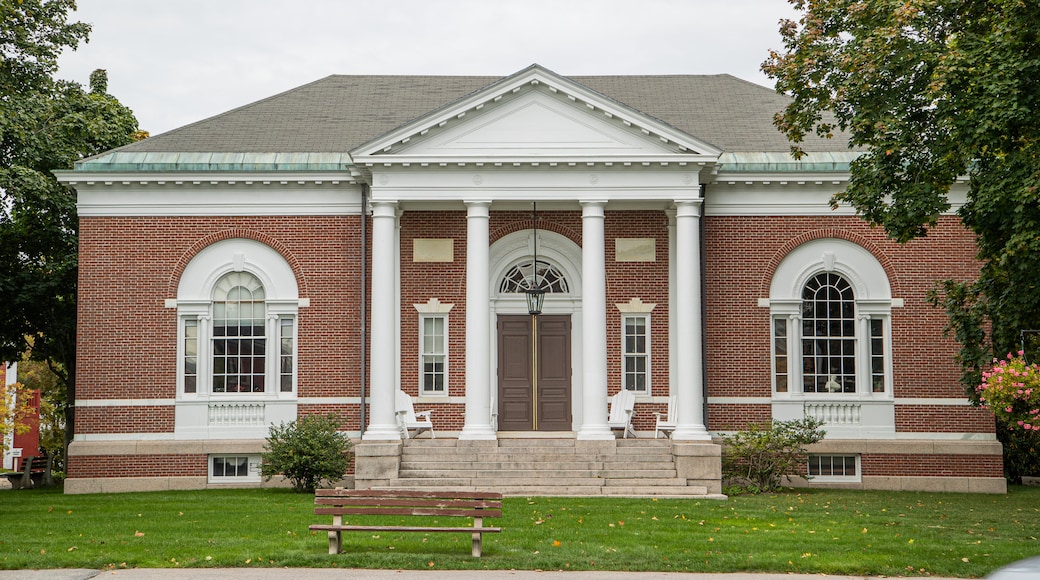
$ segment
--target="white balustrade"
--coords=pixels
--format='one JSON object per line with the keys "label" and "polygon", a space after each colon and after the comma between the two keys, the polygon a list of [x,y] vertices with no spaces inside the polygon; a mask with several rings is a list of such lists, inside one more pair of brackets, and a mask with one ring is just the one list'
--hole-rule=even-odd
{"label": "white balustrade", "polygon": [[266,424],[265,415],[265,405],[261,403],[210,403],[208,411],[208,425],[235,426],[253,426]]}
{"label": "white balustrade", "polygon": [[832,425],[860,425],[862,418],[862,405],[858,403],[823,402],[815,402],[811,403],[807,402],[805,405],[805,414]]}

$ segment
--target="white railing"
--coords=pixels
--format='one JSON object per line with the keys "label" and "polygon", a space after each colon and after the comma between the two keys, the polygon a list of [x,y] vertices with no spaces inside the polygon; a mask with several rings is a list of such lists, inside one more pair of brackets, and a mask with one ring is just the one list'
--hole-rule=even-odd
{"label": "white railing", "polygon": [[822,402],[815,402],[811,403],[807,402],[804,407],[806,415],[810,416],[829,424],[836,425],[858,425],[862,422],[861,412],[862,406],[858,403]]}
{"label": "white railing", "polygon": [[212,425],[235,426],[252,426],[265,424],[265,405],[261,403],[210,403],[208,411],[208,423]]}

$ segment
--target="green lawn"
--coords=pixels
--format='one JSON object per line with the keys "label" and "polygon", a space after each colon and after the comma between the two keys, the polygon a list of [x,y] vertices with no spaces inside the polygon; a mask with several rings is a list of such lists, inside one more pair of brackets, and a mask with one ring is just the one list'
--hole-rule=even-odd
{"label": "green lawn", "polygon": [[328,556],[326,534],[312,534],[306,526],[332,518],[313,516],[313,497],[279,489],[222,490],[66,496],[55,490],[0,490],[0,569],[57,568],[252,566],[471,569],[645,570],[715,572],[739,571],[978,577],[1012,561],[1040,553],[1040,488],[1011,487],[1007,495],[829,491],[791,491],[779,494],[735,497],[727,501],[594,498],[506,498],[500,533],[485,535],[484,557],[475,560],[469,556],[469,537],[464,534],[344,534],[345,555]]}

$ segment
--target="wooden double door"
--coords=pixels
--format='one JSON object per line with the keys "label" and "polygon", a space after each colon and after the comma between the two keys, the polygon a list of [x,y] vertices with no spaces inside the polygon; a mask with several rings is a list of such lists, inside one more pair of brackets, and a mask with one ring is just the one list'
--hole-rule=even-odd
{"label": "wooden double door", "polygon": [[571,324],[570,315],[500,315],[497,320],[498,334],[498,430],[503,431],[572,431],[571,396]]}

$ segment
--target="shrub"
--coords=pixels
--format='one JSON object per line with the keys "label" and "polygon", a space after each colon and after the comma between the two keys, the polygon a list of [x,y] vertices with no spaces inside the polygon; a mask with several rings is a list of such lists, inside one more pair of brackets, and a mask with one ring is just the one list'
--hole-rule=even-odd
{"label": "shrub", "polygon": [[775,491],[780,488],[783,476],[804,475],[799,469],[803,466],[806,453],[805,446],[822,440],[826,432],[821,429],[824,422],[808,416],[798,420],[782,421],[774,420],[767,425],[751,424],[747,430],[724,436],[723,475],[728,485],[735,486],[752,493]]}
{"label": "shrub", "polygon": [[320,485],[337,481],[343,477],[349,467],[348,452],[352,444],[345,434],[338,431],[341,422],[336,415],[308,415],[291,422],[271,427],[262,456],[261,473],[268,481],[275,475],[282,474],[291,482],[295,491],[301,493],[312,493]]}

